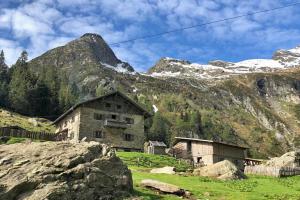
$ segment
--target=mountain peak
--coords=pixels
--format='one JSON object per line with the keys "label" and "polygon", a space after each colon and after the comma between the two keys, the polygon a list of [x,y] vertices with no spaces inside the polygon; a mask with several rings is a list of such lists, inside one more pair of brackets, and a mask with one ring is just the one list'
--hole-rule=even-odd
{"label": "mountain peak", "polygon": [[47,51],[45,54],[32,60],[33,63],[41,63],[46,64],[50,66],[54,64],[55,67],[69,69],[81,68],[89,66],[90,67],[95,66],[100,66],[112,69],[118,72],[134,72],[134,69],[127,63],[120,61],[116,56],[112,50],[101,36],[97,34],[93,33],[86,33],[79,38],[72,41],[63,46]]}
{"label": "mountain peak", "polygon": [[95,37],[99,38],[103,39],[102,38],[99,34],[93,33],[87,33],[83,34],[80,38],[91,38]]}
{"label": "mountain peak", "polygon": [[81,40],[82,40],[94,43],[101,43],[99,44],[103,43],[109,48],[110,48],[105,41],[99,34],[93,33],[86,33],[84,34],[79,38],[76,40],[74,41]]}

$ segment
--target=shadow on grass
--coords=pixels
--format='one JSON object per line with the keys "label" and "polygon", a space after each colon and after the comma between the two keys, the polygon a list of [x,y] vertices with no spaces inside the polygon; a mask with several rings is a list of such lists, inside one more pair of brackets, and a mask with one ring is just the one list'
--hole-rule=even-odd
{"label": "shadow on grass", "polygon": [[139,197],[143,197],[144,200],[162,200],[163,198],[162,196],[154,194],[152,194],[149,192],[134,190],[133,195]]}

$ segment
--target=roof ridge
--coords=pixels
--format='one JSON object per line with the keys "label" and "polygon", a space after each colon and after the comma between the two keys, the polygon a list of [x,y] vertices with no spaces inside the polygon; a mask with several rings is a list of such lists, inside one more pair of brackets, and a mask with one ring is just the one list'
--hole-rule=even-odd
{"label": "roof ridge", "polygon": [[148,117],[153,115],[150,113],[140,105],[132,99],[126,95],[121,92],[117,90],[113,91],[108,93],[101,96],[89,99],[78,103],[73,106],[56,119],[52,124],[56,124],[58,122],[70,113],[75,109],[80,106],[86,103],[92,102],[93,101],[98,100],[105,97],[115,94],[119,94],[124,98],[131,102],[133,104],[139,109],[142,111],[143,111],[143,115],[148,116]]}

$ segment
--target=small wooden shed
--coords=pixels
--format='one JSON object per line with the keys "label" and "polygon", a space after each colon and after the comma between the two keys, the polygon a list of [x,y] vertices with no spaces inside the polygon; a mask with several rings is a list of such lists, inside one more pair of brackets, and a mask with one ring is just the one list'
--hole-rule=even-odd
{"label": "small wooden shed", "polygon": [[166,149],[167,147],[165,143],[164,142],[156,141],[149,141],[145,143],[144,148],[144,152],[150,154],[158,154],[162,155],[166,154]]}

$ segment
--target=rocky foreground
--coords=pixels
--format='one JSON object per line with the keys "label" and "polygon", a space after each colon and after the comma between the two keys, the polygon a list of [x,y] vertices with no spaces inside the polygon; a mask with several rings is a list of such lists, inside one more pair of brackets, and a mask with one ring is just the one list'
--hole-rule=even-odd
{"label": "rocky foreground", "polygon": [[117,199],[128,195],[133,188],[131,172],[121,160],[115,156],[114,152],[105,146],[95,142],[74,144],[61,142],[57,143],[49,142],[43,143],[33,143],[27,144],[23,143],[10,145],[0,145],[0,200],[11,200],[15,199],[30,200],[41,200],[45,199],[50,200],[102,200]]}

